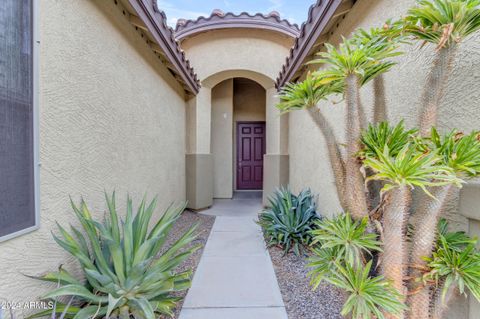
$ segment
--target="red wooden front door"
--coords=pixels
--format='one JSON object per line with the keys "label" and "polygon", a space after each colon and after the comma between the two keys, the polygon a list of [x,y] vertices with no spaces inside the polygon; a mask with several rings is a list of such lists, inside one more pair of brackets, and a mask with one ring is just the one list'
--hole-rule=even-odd
{"label": "red wooden front door", "polygon": [[263,188],[263,157],[265,153],[265,139],[265,122],[237,122],[237,189],[242,190],[258,190]]}

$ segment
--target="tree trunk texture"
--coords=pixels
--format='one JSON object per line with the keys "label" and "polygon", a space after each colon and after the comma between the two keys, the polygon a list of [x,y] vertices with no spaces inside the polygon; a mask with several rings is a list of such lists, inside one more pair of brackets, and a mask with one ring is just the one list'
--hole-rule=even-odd
{"label": "tree trunk texture", "polygon": [[361,129],[359,104],[360,106],[360,86],[358,77],[354,75],[350,75],[346,80],[346,84],[345,97],[347,106],[346,119],[347,156],[345,163],[346,172],[345,185],[346,199],[350,213],[355,219],[359,219],[368,216],[368,211],[365,191],[364,178],[360,170],[361,164],[357,157],[357,155],[361,148],[360,139]]}
{"label": "tree trunk texture", "polygon": [[442,295],[441,291],[444,287],[439,287],[438,291],[435,295],[433,299],[433,303],[431,306],[431,315],[430,319],[443,319],[444,316],[450,302],[457,297],[457,286],[454,282],[449,288],[446,293],[444,298],[442,301]]}
{"label": "tree trunk texture", "polygon": [[327,146],[330,163],[333,171],[337,192],[341,206],[345,209],[347,209],[347,204],[345,196],[345,167],[339,147],[339,143],[337,141],[332,128],[327,120],[316,106],[308,108],[308,112],[323,135]]}
{"label": "tree trunk texture", "polygon": [[457,47],[454,43],[452,46],[440,49],[437,53],[431,69],[428,74],[421,99],[421,110],[419,123],[421,136],[428,136],[430,133],[431,127],[437,125],[438,110],[452,70],[457,50]]}
{"label": "tree trunk texture", "polygon": [[384,77],[382,74],[373,79],[374,97],[374,107],[373,122],[377,124],[381,122],[388,121],[388,112],[386,102],[385,84]]}
{"label": "tree trunk texture", "polygon": [[[421,275],[421,271],[416,267],[423,267],[427,264],[423,257],[431,257],[435,242],[437,231],[437,227],[440,217],[444,213],[445,207],[459,192],[459,188],[454,185],[444,185],[446,186],[435,187],[430,190],[435,199],[433,199],[424,194],[418,206],[417,211],[418,217],[417,222],[414,226],[414,233],[412,241],[411,265],[413,266],[411,276],[418,279]],[[416,293],[410,296],[407,303],[410,308],[410,315],[409,319],[429,319],[429,308],[431,301],[430,287],[426,286]],[[419,287],[413,284],[411,290],[417,290]]]}
{"label": "tree trunk texture", "polygon": [[[383,217],[383,225],[384,249],[381,264],[381,271],[386,278],[391,281],[394,288],[405,297],[406,293],[406,288],[404,284],[408,260],[406,235],[409,213],[412,200],[412,194],[411,189],[407,186],[401,186],[391,190],[387,195]],[[397,316],[386,314],[386,318],[391,319],[395,318],[400,319],[405,318],[404,314]]]}

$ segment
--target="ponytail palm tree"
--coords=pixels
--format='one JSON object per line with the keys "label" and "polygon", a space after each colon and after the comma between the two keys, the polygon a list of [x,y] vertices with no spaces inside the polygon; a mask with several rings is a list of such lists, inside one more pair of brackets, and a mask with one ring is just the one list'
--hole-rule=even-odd
{"label": "ponytail palm tree", "polygon": [[[413,144],[407,143],[394,158],[390,153],[389,147],[385,146],[383,152],[378,150],[376,156],[370,156],[365,159],[364,164],[376,173],[367,180],[381,180],[386,183],[382,191],[387,196],[383,212],[383,236],[384,250],[381,267],[383,275],[392,281],[393,285],[405,298],[407,293],[405,282],[407,273],[408,259],[407,227],[412,198],[411,189],[418,187],[431,196],[427,187],[451,184],[460,184],[460,180],[455,176],[450,168],[441,164],[441,159],[435,152],[425,153],[419,152]],[[405,316],[397,316],[401,319]]]}
{"label": "ponytail palm tree", "polygon": [[[472,132],[468,136],[454,130],[441,137],[439,135],[435,129],[432,129],[430,138],[424,147],[426,151],[433,151],[438,153],[442,161],[442,164],[450,168],[456,176],[463,179],[476,176],[480,173],[480,149],[479,132]],[[454,183],[442,186],[433,188],[432,191],[436,198],[435,200],[424,198],[417,209],[417,213],[422,220],[416,227],[412,243],[412,264],[415,266],[412,275],[418,277],[420,273],[419,269],[425,267],[427,263],[424,257],[431,257],[436,235],[435,229],[446,206],[449,202],[459,197],[459,188]],[[408,302],[411,308],[412,319],[420,318],[425,318],[428,314],[428,307],[432,302],[430,294],[430,287],[428,285],[413,289],[418,291],[410,297]]]}
{"label": "ponytail palm tree", "polygon": [[329,85],[333,83],[340,82],[344,84],[344,94],[347,108],[346,113],[346,134],[345,185],[346,207],[351,213],[354,218],[358,219],[367,216],[368,212],[367,200],[364,187],[364,178],[360,170],[361,164],[357,159],[357,155],[361,149],[360,138],[362,126],[362,120],[365,116],[360,99],[360,87],[377,76],[389,70],[395,64],[387,59],[397,55],[396,46],[390,46],[385,42],[379,42],[364,44],[344,39],[338,49],[326,43],[327,52],[319,53],[320,58],[311,63],[327,64],[328,68],[321,72],[322,76],[320,84]]}
{"label": "ponytail palm tree", "polygon": [[405,19],[405,31],[418,40],[434,44],[436,47],[436,54],[431,71],[429,72],[422,96],[420,116],[420,133],[425,136],[429,135],[430,128],[436,125],[437,121],[439,105],[453,67],[453,63],[457,52],[457,48],[459,43],[468,36],[480,29],[480,0],[419,0],[417,6],[409,10],[407,17]]}

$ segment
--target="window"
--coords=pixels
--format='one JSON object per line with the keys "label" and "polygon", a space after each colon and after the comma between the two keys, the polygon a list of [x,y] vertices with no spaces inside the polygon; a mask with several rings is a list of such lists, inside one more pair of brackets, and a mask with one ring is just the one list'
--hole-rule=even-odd
{"label": "window", "polygon": [[0,241],[5,240],[32,230],[38,226],[36,174],[37,150],[35,141],[37,137],[36,131],[36,87],[35,78],[37,73],[34,67],[35,54],[36,50],[34,43],[34,0],[1,0],[0,5]]}

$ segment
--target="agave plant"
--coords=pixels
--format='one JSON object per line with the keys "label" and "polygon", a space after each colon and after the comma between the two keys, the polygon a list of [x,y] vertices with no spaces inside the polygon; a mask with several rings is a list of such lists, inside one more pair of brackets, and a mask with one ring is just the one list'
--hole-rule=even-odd
{"label": "agave plant", "polygon": [[[72,202],[73,210],[82,227],[83,232],[71,225],[71,233],[67,232],[62,226],[58,225],[62,238],[54,234],[55,241],[78,260],[86,279],[85,283],[77,279],[65,269],[43,275],[39,280],[60,282],[62,286],[44,295],[42,299],[52,299],[63,296],[74,296],[82,307],[78,308],[68,307],[68,314],[76,313],[74,318],[101,318],[110,316],[125,319],[130,317],[153,319],[160,315],[172,315],[172,310],[179,298],[172,294],[190,287],[191,270],[176,273],[175,268],[189,257],[199,246],[187,247],[196,237],[195,232],[196,226],[192,227],[170,247],[164,247],[169,231],[184,209],[186,205],[170,206],[155,224],[150,224],[156,205],[156,199],[152,200],[148,206],[144,198],[134,216],[132,200],[128,197],[125,221],[120,221],[115,204],[115,193],[110,197],[106,195],[109,216],[102,222],[95,221],[83,199],[78,207]],[[62,314],[64,305],[59,304],[58,312]],[[37,317],[45,314],[39,313]]]}
{"label": "agave plant", "polygon": [[270,207],[259,214],[259,219],[258,223],[263,229],[268,240],[267,246],[278,245],[284,249],[285,255],[292,249],[295,254],[300,255],[303,247],[310,244],[312,239],[310,232],[314,227],[316,222],[319,218],[316,212],[316,205],[310,189],[302,190],[297,197],[287,188],[281,188],[276,190],[272,198],[269,199]]}

